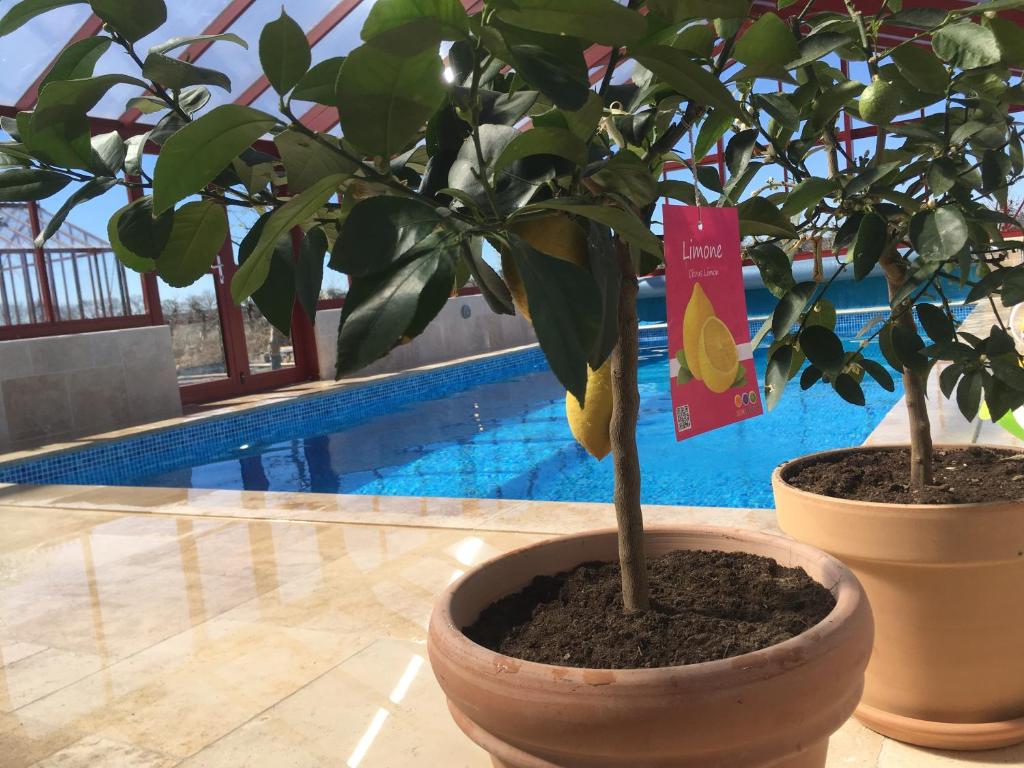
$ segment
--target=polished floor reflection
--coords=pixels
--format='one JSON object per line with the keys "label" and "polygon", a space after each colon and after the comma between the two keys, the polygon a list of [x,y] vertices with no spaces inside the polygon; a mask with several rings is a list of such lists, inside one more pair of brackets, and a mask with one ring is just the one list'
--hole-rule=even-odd
{"label": "polished floor reflection", "polygon": [[[217,503],[191,514],[179,498],[136,498],[141,508],[130,511],[130,499],[111,494],[104,509],[103,490],[3,489],[0,493],[0,766],[62,768],[270,768],[323,766],[485,768],[490,762],[451,722],[425,657],[425,631],[433,596],[466,569],[498,553],[539,539],[548,531],[607,524],[611,511],[601,505],[507,505],[455,500],[390,499],[377,507],[384,522],[340,520],[343,500],[325,523],[282,518],[299,508],[279,497],[262,506],[272,520],[255,518],[252,496],[217,497]],[[829,768],[945,766],[960,763],[956,757],[907,748],[884,740],[851,722],[835,738]],[[969,756],[969,765],[1024,765],[1024,748]],[[652,518],[707,520],[708,510],[653,510]],[[727,523],[769,528],[769,516],[740,510]],[[401,504],[415,508],[405,519],[396,510]]]}

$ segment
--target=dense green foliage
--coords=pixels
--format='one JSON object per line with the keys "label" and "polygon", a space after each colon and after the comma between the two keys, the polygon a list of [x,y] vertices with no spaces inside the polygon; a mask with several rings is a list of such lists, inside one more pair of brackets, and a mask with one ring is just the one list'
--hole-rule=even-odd
{"label": "dense green foliage", "polygon": [[[0,200],[39,200],[78,185],[41,239],[51,236],[75,204],[133,186],[146,196],[116,213],[107,230],[118,257],[133,270],[155,270],[171,285],[187,285],[207,273],[227,233],[223,206],[248,206],[263,213],[241,246],[231,293],[238,302],[251,296],[271,321],[282,325],[294,296],[312,316],[325,263],[352,281],[339,330],[339,375],[367,365],[423,331],[453,292],[472,278],[495,313],[515,312],[507,283],[470,244],[486,238],[521,275],[540,343],[561,382],[582,401],[588,363],[598,367],[616,344],[614,314],[621,283],[650,270],[662,260],[661,243],[649,224],[660,195],[690,204],[738,206],[745,249],[780,302],[769,324],[775,335],[766,390],[770,406],[802,367],[801,387],[824,381],[850,402],[863,403],[862,376],[893,388],[892,374],[860,353],[877,336],[892,367],[924,375],[937,360],[949,361],[941,385],[972,418],[984,396],[994,417],[1024,402],[1024,368],[1005,328],[997,324],[984,339],[957,331],[942,287],[970,285],[970,300],[1009,305],[1024,301],[1024,266],[1010,266],[1003,232],[1019,223],[1002,211],[1009,189],[1024,173],[1021,137],[1011,106],[1024,101],[1015,67],[1024,64],[1024,29],[1004,13],[1024,3],[995,0],[964,13],[902,8],[889,0],[880,14],[818,12],[813,1],[779,0],[779,10],[747,24],[748,0],[531,0],[491,0],[472,17],[458,0],[378,0],[362,29],[363,44],[346,55],[314,63],[304,33],[286,14],[266,26],[258,42],[259,61],[281,104],[278,116],[235,104],[204,110],[212,89],[230,89],[226,75],[174,57],[177,50],[199,38],[177,38],[140,53],[134,44],[166,21],[164,0],[130,3],[90,0],[106,26],[102,35],[68,46],[54,66],[33,110],[1,121],[11,140],[0,144]],[[834,333],[836,314],[826,297],[828,284],[794,283],[790,260],[799,243],[824,239],[861,280],[879,265],[897,285],[890,315],[851,350]],[[516,223],[554,213],[575,217],[588,231],[589,264],[581,267],[537,250],[515,233]],[[118,83],[141,89],[129,104],[152,117],[156,126],[144,136],[93,135],[86,114]],[[869,157],[845,157],[835,129],[844,112],[880,123],[882,138]],[[339,108],[343,138],[312,131],[297,120],[298,101]],[[0,21],[1,35],[68,1],[21,0]],[[95,61],[114,45],[125,49],[138,68],[131,74],[93,76]],[[595,45],[613,46],[610,73],[592,87],[585,53]],[[727,138],[725,183],[711,166],[695,166],[723,136]],[[857,82],[832,64],[840,58],[868,63],[874,82]],[[662,179],[667,162],[694,166],[694,182]],[[789,180],[749,189],[766,168],[785,170]],[[887,29],[920,30],[915,39],[887,48]],[[152,176],[140,161],[147,143],[161,148]],[[614,66],[632,67],[628,84],[612,84]],[[901,321],[915,311],[926,335]],[[219,35],[216,44],[247,45],[234,35]],[[290,241],[296,231],[302,244],[296,261]]]}

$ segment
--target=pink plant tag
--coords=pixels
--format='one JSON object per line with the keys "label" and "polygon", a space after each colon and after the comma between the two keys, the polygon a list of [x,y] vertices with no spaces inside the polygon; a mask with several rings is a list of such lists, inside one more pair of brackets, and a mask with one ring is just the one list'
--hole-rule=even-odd
{"label": "pink plant tag", "polygon": [[736,208],[698,207],[664,205],[666,294],[672,401],[677,441],[761,414],[763,410],[751,347],[745,300],[738,219]]}

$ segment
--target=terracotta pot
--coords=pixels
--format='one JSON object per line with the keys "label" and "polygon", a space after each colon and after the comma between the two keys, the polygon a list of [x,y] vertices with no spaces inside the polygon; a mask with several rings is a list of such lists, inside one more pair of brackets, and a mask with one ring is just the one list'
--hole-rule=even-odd
{"label": "terracotta pot", "polygon": [[496,599],[520,590],[537,575],[561,572],[587,561],[614,561],[618,555],[615,531],[601,531],[556,539],[511,552],[469,572],[440,595],[431,619],[428,642],[430,660],[456,722],[469,737],[491,754],[494,765],[503,768],[823,768],[830,736],[849,717],[860,697],[872,634],[871,613],[858,581],[840,562],[815,549],[783,538],[737,530],[686,526],[647,530],[647,552],[653,556],[682,549],[739,551],[772,557],[785,566],[800,566],[835,593],[837,606],[821,623],[797,637],[758,652],[704,664],[637,670],[580,669],[522,661],[489,650],[470,641],[461,631]]}
{"label": "terracotta pot", "polygon": [[779,523],[785,533],[836,555],[856,573],[868,595],[876,623],[875,647],[866,675],[865,696],[856,714],[863,723],[886,736],[915,744],[946,749],[981,749],[1002,747],[1024,740],[1024,502],[1004,502],[964,505],[908,505],[871,503],[827,497],[799,490],[785,481],[796,468],[821,456],[840,455],[858,448],[805,456],[775,470],[773,483]]}

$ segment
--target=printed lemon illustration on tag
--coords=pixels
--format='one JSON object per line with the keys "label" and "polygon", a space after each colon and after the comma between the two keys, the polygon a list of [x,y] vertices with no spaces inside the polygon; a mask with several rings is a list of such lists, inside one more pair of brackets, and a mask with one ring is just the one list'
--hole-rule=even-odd
{"label": "printed lemon illustration on tag", "polygon": [[716,393],[721,393],[732,387],[738,373],[739,359],[735,342],[729,329],[719,318],[712,316],[706,320],[701,330],[698,343],[698,355],[703,380],[708,389]]}
{"label": "printed lemon illustration on tag", "polygon": [[714,308],[701,285],[696,283],[684,313],[683,328],[683,348],[675,355],[680,365],[678,380],[681,385],[692,379],[701,380],[711,392],[720,393],[745,383],[745,371],[739,360],[739,354],[731,331],[716,315]]}
{"label": "printed lemon illustration on tag", "polygon": [[700,335],[706,321],[715,315],[714,309],[700,283],[696,283],[684,313],[683,330],[683,351],[687,368],[694,379],[702,380],[702,375],[698,350]]}

